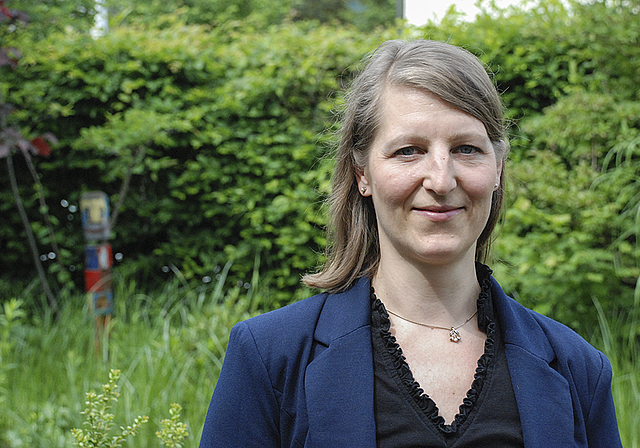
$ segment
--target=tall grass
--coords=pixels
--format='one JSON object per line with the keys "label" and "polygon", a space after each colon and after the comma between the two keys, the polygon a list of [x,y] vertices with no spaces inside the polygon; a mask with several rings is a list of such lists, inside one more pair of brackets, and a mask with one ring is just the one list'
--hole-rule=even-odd
{"label": "tall grass", "polygon": [[109,368],[121,369],[120,399],[114,410],[117,425],[122,425],[142,414],[151,417],[131,446],[143,448],[160,446],[154,431],[159,430],[161,420],[169,417],[170,404],[177,403],[183,406],[182,419],[190,428],[186,447],[197,447],[209,401],[221,367],[230,329],[235,323],[261,311],[265,300],[256,292],[258,279],[255,275],[252,284],[224,287],[227,268],[220,273],[217,281],[194,288],[181,281],[179,275],[155,295],[137,295],[135,282],[115,281],[116,312],[111,327],[108,350],[96,352],[94,345],[94,325],[82,297],[68,297],[57,320],[47,316],[23,323],[12,330],[13,346],[3,361],[11,366],[6,373],[0,412],[0,447],[71,447],[73,442],[69,429],[82,426],[85,393],[91,389],[98,390],[108,377]]}
{"label": "tall grass", "polygon": [[[147,295],[137,293],[138,288],[134,281],[116,278],[116,313],[112,323],[107,351],[96,352],[94,346],[94,326],[83,297],[66,297],[57,321],[49,315],[16,324],[0,319],[0,427],[0,448],[29,447],[72,447],[71,428],[82,426],[85,392],[99,389],[108,377],[109,368],[121,369],[120,399],[114,410],[117,426],[129,423],[138,415],[148,415],[150,419],[130,446],[141,448],[160,446],[154,431],[159,430],[161,420],[169,417],[170,404],[177,403],[183,406],[182,419],[189,427],[188,447],[197,447],[210,398],[221,367],[230,329],[237,322],[268,309],[268,291],[259,292],[257,272],[249,285],[225,286],[227,267],[218,274],[217,281],[196,287],[189,286],[179,272],[156,293]],[[595,299],[601,328],[588,338],[609,357],[614,370],[613,391],[621,436],[625,448],[640,448],[640,360],[638,342],[638,321],[629,315],[606,316]]]}
{"label": "tall grass", "polygon": [[604,352],[612,364],[613,374],[612,390],[622,442],[625,448],[640,448],[640,345],[638,344],[640,336],[640,328],[637,310],[633,310],[629,313],[623,313],[617,316],[607,317],[597,299],[593,298],[598,315],[600,333],[592,338],[592,343]]}

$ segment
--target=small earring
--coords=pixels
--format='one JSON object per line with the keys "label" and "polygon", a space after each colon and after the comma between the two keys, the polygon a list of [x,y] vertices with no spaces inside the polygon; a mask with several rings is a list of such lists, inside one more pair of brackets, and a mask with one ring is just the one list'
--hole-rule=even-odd
{"label": "small earring", "polygon": [[499,184],[496,182],[494,185],[494,191],[497,191],[499,187]]}
{"label": "small earring", "polygon": [[362,194],[366,193],[367,189],[367,188],[368,187],[364,186],[360,188],[360,190]]}

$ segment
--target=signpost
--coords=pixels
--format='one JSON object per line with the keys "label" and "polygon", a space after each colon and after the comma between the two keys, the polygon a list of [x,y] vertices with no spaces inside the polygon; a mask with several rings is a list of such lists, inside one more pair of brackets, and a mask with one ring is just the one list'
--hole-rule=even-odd
{"label": "signpost", "polygon": [[113,311],[113,304],[112,271],[113,259],[111,246],[107,241],[111,237],[109,200],[105,193],[96,191],[86,193],[81,196],[80,205],[84,235],[87,242],[86,251],[85,284],[89,305],[94,317],[95,325],[95,351],[100,352],[101,341],[105,341],[103,346],[104,356],[108,357],[108,342],[110,322]]}

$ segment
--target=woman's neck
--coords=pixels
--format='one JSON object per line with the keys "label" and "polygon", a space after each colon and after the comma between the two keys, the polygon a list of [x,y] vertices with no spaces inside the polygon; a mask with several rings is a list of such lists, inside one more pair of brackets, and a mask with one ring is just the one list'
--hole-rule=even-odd
{"label": "woman's neck", "polygon": [[443,266],[418,266],[398,260],[388,263],[382,258],[377,272],[374,276],[372,284],[376,292],[376,296],[384,303],[387,308],[404,317],[433,325],[450,326],[456,325],[468,318],[476,309],[476,303],[480,290],[476,275],[474,258],[468,258],[454,264]]}

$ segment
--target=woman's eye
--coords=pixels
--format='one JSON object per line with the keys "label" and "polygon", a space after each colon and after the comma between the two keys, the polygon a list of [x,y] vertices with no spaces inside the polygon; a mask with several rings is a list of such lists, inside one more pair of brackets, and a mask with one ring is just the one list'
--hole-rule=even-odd
{"label": "woman's eye", "polygon": [[405,147],[396,151],[395,155],[410,156],[415,154],[416,150],[416,148],[414,147]]}
{"label": "woman's eye", "polygon": [[462,153],[460,154],[470,155],[476,153],[482,152],[480,149],[474,146],[468,145],[463,145],[456,148],[457,152]]}

